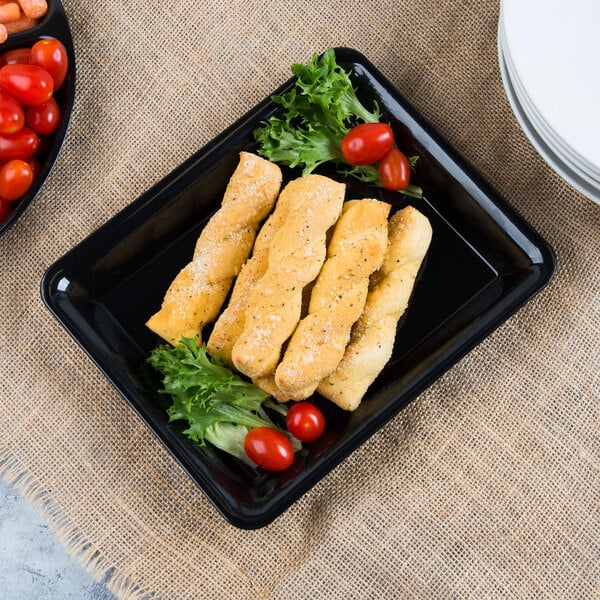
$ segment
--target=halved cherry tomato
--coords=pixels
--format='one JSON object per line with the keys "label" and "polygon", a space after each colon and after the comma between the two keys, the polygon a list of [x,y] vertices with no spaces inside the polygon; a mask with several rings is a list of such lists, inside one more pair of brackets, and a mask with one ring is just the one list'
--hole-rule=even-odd
{"label": "halved cherry tomato", "polygon": [[6,200],[0,198],[0,224],[4,223],[8,218],[12,210],[13,203]]}
{"label": "halved cherry tomato", "polygon": [[258,427],[250,430],[244,440],[243,446],[246,453],[251,460],[259,466],[265,469],[273,471],[282,471],[288,468],[294,462],[294,452],[290,441],[284,434],[277,430],[267,427]]}
{"label": "halved cherry tomato", "polygon": [[64,45],[58,40],[54,38],[46,38],[38,41],[32,46],[30,62],[43,68],[50,74],[54,82],[54,90],[59,89],[65,80],[68,70],[68,56]]}
{"label": "halved cherry tomato", "polygon": [[9,64],[29,64],[30,62],[31,52],[30,48],[17,48],[6,51],[0,56],[0,67]]}
{"label": "halved cherry tomato", "polygon": [[27,127],[23,127],[17,132],[10,134],[0,134],[0,163],[14,159],[27,159],[34,155],[38,149],[40,144],[40,139],[37,134]]}
{"label": "halved cherry tomato", "polygon": [[410,181],[410,164],[406,156],[397,148],[393,146],[381,159],[379,165],[379,176],[381,183],[385,189],[392,190],[401,190],[406,188]]}
{"label": "halved cherry tomato", "polygon": [[13,133],[19,130],[23,127],[25,118],[22,105],[14,98],[0,89],[0,133],[8,134]]}
{"label": "halved cherry tomato", "polygon": [[30,188],[34,179],[34,171],[30,164],[23,160],[19,159],[15,159],[4,164],[0,169],[0,197],[7,201],[15,201],[22,197]]}
{"label": "halved cherry tomato", "polygon": [[25,106],[29,106],[43,103],[48,101],[52,96],[54,88],[53,80],[49,72],[37,65],[29,64],[9,64],[0,68],[0,87],[15,98]]}
{"label": "halved cherry tomato", "polygon": [[26,125],[36,133],[43,136],[52,134],[56,129],[60,121],[60,110],[55,98],[51,98],[46,102],[38,105],[27,107],[25,115]]}
{"label": "halved cherry tomato", "polygon": [[371,164],[379,160],[392,147],[394,140],[393,130],[387,123],[363,123],[352,128],[343,138],[341,144],[341,148],[345,159],[352,165],[364,165]]}
{"label": "halved cherry tomato", "polygon": [[289,410],[286,417],[286,425],[291,434],[299,440],[304,442],[308,442],[316,440],[323,434],[325,427],[325,419],[321,410],[312,403],[303,401],[293,404]]}

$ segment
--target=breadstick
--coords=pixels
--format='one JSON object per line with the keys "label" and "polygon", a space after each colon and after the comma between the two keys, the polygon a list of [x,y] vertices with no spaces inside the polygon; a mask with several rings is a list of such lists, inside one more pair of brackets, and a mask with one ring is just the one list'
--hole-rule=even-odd
{"label": "breadstick", "polygon": [[242,267],[235,281],[227,307],[218,318],[207,343],[207,349],[210,355],[217,355],[231,366],[233,366],[231,355],[234,344],[243,330],[245,321],[245,311],[248,304],[250,295],[257,282],[267,269],[270,245],[275,234],[284,222],[288,212],[288,206],[295,196],[284,189],[277,200],[275,208],[257,235],[251,257]]}
{"label": "breadstick", "polygon": [[252,382],[269,394],[280,403],[284,403],[294,399],[290,395],[283,392],[277,385],[275,381],[275,377],[273,373],[259,377],[252,379]]}
{"label": "breadstick", "polygon": [[370,275],[381,266],[387,243],[387,219],[391,205],[373,199],[346,201],[339,221],[335,227],[327,252],[328,256],[312,290],[308,313],[299,323],[290,340],[283,358],[275,372],[275,383],[281,391],[296,400],[307,398],[315,391],[320,381],[334,370],[344,355],[351,328],[363,311],[368,290]]}
{"label": "breadstick", "polygon": [[229,291],[233,280],[250,253],[260,223],[272,209],[281,185],[282,175],[278,166],[253,154],[241,151],[239,164],[228,183],[220,209],[209,220],[196,242],[192,261],[179,272],[167,291],[160,310],[147,321],[146,326],[175,346],[183,336],[190,337],[196,335],[200,338],[203,327],[216,317]]}
{"label": "breadstick", "polygon": [[363,314],[352,329],[351,339],[343,358],[334,372],[323,380],[318,387],[319,393],[342,408],[351,411],[357,408],[368,388],[389,360],[392,354],[398,321],[406,309],[412,292],[417,274],[431,242],[432,232],[428,219],[413,207],[408,206],[392,216],[389,221],[389,238],[387,251],[381,268],[373,275]]}
{"label": "breadstick", "polygon": [[293,196],[292,205],[285,221],[273,238],[268,257],[268,268],[253,288],[245,313],[244,329],[232,348],[232,361],[237,369],[251,378],[261,377],[274,371],[280,356],[282,347],[295,328],[301,316],[303,288],[317,277],[326,256],[326,233],[336,222],[341,211],[346,186],[321,175],[312,174],[294,180],[287,185],[282,192]]}

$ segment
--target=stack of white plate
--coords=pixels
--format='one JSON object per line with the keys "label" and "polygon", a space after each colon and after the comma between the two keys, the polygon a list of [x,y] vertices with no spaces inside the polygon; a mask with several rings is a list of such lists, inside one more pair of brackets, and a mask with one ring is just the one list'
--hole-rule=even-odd
{"label": "stack of white plate", "polygon": [[540,154],[559,175],[576,189],[600,205],[600,0],[502,0],[498,32],[499,65],[508,98],[516,117],[528,138]]}

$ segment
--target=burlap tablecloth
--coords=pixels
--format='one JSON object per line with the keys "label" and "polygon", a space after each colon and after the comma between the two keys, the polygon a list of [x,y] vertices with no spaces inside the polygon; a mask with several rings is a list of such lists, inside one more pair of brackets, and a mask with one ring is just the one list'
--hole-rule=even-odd
{"label": "burlap tablecloth", "polygon": [[[600,209],[559,179],[533,150],[510,111],[497,67],[497,0],[306,1],[302,2],[239,0],[233,2],[65,1],[77,54],[77,96],[70,130],[58,162],[34,204],[0,242],[2,289],[0,300],[0,472],[39,509],[71,553],[121,598],[463,598],[588,598],[600,596],[600,448],[599,371]],[[330,46],[350,46],[365,54],[545,237],[558,254],[559,268],[553,283],[495,332],[271,525],[255,531],[238,530],[224,521],[40,301],[39,282],[48,266],[288,78],[290,65]]]}

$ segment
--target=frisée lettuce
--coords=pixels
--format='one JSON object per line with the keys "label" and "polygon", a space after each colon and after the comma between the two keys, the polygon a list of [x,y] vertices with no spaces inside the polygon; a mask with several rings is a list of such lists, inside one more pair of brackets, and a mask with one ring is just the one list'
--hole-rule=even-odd
{"label": "fris\u00e9e lettuce", "polygon": [[[337,64],[334,50],[330,48],[319,57],[316,53],[307,64],[293,64],[291,69],[296,78],[294,85],[287,93],[272,96],[272,100],[283,108],[281,116],[275,115],[264,121],[252,132],[257,146],[257,153],[271,161],[294,168],[300,166],[303,175],[307,175],[323,163],[330,162],[335,163],[338,172],[381,187],[378,170],[374,165],[353,166],[345,160],[341,147],[342,138],[358,123],[378,123],[381,118],[381,112],[376,102],[370,110],[359,100],[348,73]],[[419,198],[423,195],[420,187],[410,184],[402,193]],[[410,157],[410,162],[413,167],[417,157]]]}
{"label": "fris\u00e9e lettuce", "polygon": [[[183,420],[189,424],[183,433],[201,446],[208,442],[226,452],[233,455],[249,464],[253,465],[243,448],[244,439],[249,430],[256,427],[268,427],[280,430],[289,437],[289,433],[277,426],[265,409],[268,408],[286,417],[287,407],[273,401],[268,393],[234,373],[217,357],[210,357],[207,353],[205,344],[197,346],[197,339],[183,337],[177,346],[162,344],[153,350],[147,360],[152,367],[162,374],[163,387],[158,392],[171,396],[172,403],[168,410],[169,421]],[[299,446],[295,439],[291,439],[293,445]]]}

